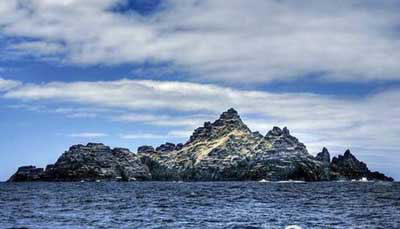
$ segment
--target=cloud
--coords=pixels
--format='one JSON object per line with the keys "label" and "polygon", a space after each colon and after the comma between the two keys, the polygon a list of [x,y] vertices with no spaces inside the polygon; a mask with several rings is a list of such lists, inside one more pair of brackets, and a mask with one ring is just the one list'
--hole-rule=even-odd
{"label": "cloud", "polygon": [[36,41],[32,42],[23,42],[11,45],[7,48],[11,51],[15,51],[15,52],[23,54],[24,53],[39,56],[43,55],[44,56],[54,55],[60,53],[64,51],[64,49],[62,45],[57,43],[52,43],[39,41]]}
{"label": "cloud", "polygon": [[165,140],[169,138],[185,138],[185,140],[193,133],[190,131],[172,130],[174,131],[169,131],[165,134],[144,133],[124,134],[120,134],[120,138],[123,139],[158,139]]}
{"label": "cloud", "polygon": [[[178,137],[189,136],[193,129],[201,125],[205,121],[215,120],[221,112],[231,107],[235,107],[252,130],[265,133],[274,126],[288,126],[292,131],[294,135],[307,144],[310,152],[316,153],[325,145],[339,153],[349,146],[367,154],[395,156],[400,144],[398,140],[400,136],[400,123],[398,102],[400,98],[400,90],[394,89],[381,92],[361,98],[347,98],[306,93],[273,93],[254,90],[241,90],[209,84],[190,83],[167,81],[130,80],[88,82],[72,82],[68,83],[54,82],[43,84],[25,84],[6,92],[2,98],[23,101],[34,104],[38,102],[46,104],[72,103],[74,110],[64,109],[57,110],[62,114],[70,115],[75,111],[101,111],[103,116],[109,116],[114,121],[140,123],[168,129],[165,135]],[[143,138],[147,135],[135,134],[126,134],[125,138]],[[160,134],[146,136],[161,138]]]}
{"label": "cloud", "polygon": [[95,113],[73,113],[75,114],[70,114],[66,116],[69,118],[93,118],[97,117],[97,114]]}
{"label": "cloud", "polygon": [[91,0],[85,1],[27,0],[29,1],[1,1],[0,6],[0,34],[12,38],[29,38],[33,40],[19,39],[9,44],[9,48],[42,57],[57,54],[62,61],[78,65],[136,63],[150,62],[155,63],[171,63],[175,67],[190,72],[190,76],[196,79],[237,83],[269,82],[275,80],[291,80],[310,75],[321,75],[320,80],[362,82],[374,80],[400,80],[400,45],[398,27],[400,5],[398,1],[389,0],[376,2],[355,0],[339,1],[260,1],[251,1],[231,0],[228,4],[221,0],[188,1],[166,0],[162,9],[145,16],[132,10],[125,14],[109,10],[124,1],[115,0],[95,1]]}
{"label": "cloud", "polygon": [[7,80],[0,77],[0,92],[5,91],[7,91],[14,88],[19,86],[21,83],[19,81],[11,80]]}
{"label": "cloud", "polygon": [[187,127],[194,128],[200,126],[206,120],[214,117],[210,115],[198,115],[182,116],[160,115],[144,114],[130,113],[114,117],[114,121],[131,122],[144,123],[153,125],[157,126],[172,127],[184,127],[189,128]]}
{"label": "cloud", "polygon": [[189,139],[189,138],[192,134],[193,131],[191,130],[186,131],[182,130],[172,130],[174,131],[169,131],[167,135],[168,136],[172,137],[181,138]]}
{"label": "cloud", "polygon": [[81,133],[74,133],[66,135],[69,137],[80,138],[97,138],[106,137],[109,135],[104,133],[88,132],[83,132]]}
{"label": "cloud", "polygon": [[165,139],[166,137],[167,136],[163,135],[148,133],[142,133],[140,134],[121,134],[120,137],[122,139]]}

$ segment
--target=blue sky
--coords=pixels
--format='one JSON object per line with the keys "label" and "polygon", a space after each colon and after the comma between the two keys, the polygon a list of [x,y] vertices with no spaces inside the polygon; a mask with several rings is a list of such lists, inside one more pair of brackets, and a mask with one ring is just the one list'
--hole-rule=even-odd
{"label": "blue sky", "polygon": [[6,180],[19,166],[32,164],[42,166],[53,162],[73,143],[101,142],[113,146],[127,147],[134,151],[142,144],[157,145],[166,141],[185,142],[193,130],[205,121],[216,119],[221,112],[231,107],[235,107],[252,130],[265,133],[274,126],[288,126],[292,133],[306,144],[310,153],[317,154],[325,145],[335,156],[349,148],[371,168],[400,179],[399,129],[400,69],[400,17],[397,12],[400,8],[398,1],[289,1],[248,1],[232,0],[229,5],[224,1],[169,0],[165,1],[91,0],[23,0],[0,1],[0,126],[3,132],[0,138],[0,180]]}

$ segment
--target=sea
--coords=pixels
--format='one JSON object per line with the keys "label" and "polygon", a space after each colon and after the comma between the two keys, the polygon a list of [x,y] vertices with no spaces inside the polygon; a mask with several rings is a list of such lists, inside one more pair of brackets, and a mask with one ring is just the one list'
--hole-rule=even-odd
{"label": "sea", "polygon": [[132,228],[265,228],[297,229],[302,228],[400,228],[400,183],[394,182],[315,182],[309,183],[289,182],[141,182],[121,183],[117,182],[71,183],[44,183],[0,183],[0,228],[38,229],[77,228],[87,229]]}

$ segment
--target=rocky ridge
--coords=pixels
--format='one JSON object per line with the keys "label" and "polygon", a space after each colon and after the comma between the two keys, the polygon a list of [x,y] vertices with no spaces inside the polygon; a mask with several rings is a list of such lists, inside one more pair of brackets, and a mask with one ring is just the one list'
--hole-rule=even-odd
{"label": "rocky ridge", "polygon": [[48,165],[45,170],[41,168],[37,168],[33,166],[27,166],[19,168],[17,172],[8,181],[86,181],[109,180],[134,181],[135,180],[151,180],[151,175],[147,166],[143,164],[138,156],[127,149],[121,148],[111,148],[100,143],[89,143],[86,145],[76,145],[72,146],[59,158],[55,164]]}
{"label": "rocky ridge", "polygon": [[55,164],[47,166],[45,170],[31,166],[21,167],[8,181],[74,181],[119,180],[123,181],[142,180],[228,181],[233,180],[256,180],[265,179],[274,181],[279,180],[294,180],[317,181],[345,179],[359,179],[363,177],[370,179],[391,181],[392,179],[378,172],[370,172],[364,163],[360,162],[348,151],[342,156],[334,157],[331,162],[329,151],[325,148],[315,157],[308,153],[306,146],[293,136],[287,128],[275,127],[264,136],[258,132],[252,132],[242,121],[236,110],[231,108],[220,115],[219,119],[213,122],[205,122],[203,126],[196,129],[185,144],[165,143],[155,148],[151,146],[143,146],[139,147],[136,154],[131,152],[127,149],[119,148],[112,149],[102,144],[94,143],[73,146],[61,156]]}
{"label": "rocky ridge", "polygon": [[342,155],[337,156],[339,157],[334,157],[331,162],[329,167],[331,179],[339,179],[343,180],[350,179],[354,179],[358,180],[363,178],[367,178],[369,180],[374,180],[393,181],[393,178],[387,177],[383,174],[377,171],[373,172],[370,171],[365,163],[360,161],[348,150]]}

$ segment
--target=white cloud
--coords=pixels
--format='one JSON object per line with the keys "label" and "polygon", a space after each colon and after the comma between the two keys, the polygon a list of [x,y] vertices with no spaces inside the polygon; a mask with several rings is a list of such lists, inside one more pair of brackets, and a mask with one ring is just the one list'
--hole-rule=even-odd
{"label": "white cloud", "polygon": [[143,133],[139,134],[122,134],[121,133],[120,138],[125,139],[164,139],[167,137],[164,135],[155,134],[149,133]]}
{"label": "white cloud", "polygon": [[21,83],[19,81],[11,80],[7,80],[0,77],[0,92],[5,91],[7,91],[14,88],[19,86]]}
{"label": "white cloud", "polygon": [[25,42],[14,44],[9,47],[8,48],[13,51],[30,54],[37,55],[45,55],[43,56],[49,55],[53,55],[58,54],[64,51],[64,47],[60,44],[56,43],[52,43],[39,41],[34,41],[36,42]]}
{"label": "white cloud", "polygon": [[174,131],[169,131],[167,135],[168,136],[170,137],[183,138],[189,139],[190,135],[191,136],[193,132],[193,130],[187,130],[189,131],[181,130],[172,130]]}
{"label": "white cloud", "polygon": [[108,10],[114,5],[123,0],[86,1],[66,0],[37,0],[19,1],[11,0],[0,2],[0,34],[11,37],[28,37],[36,41],[28,43],[13,43],[10,47],[40,56],[59,54],[63,61],[78,64],[109,64],[151,62],[169,62],[182,69],[190,70],[193,75],[202,79],[227,82],[268,82],[272,80],[288,80],[314,73],[324,73],[323,80],[339,81],[398,80],[400,76],[400,45],[398,27],[400,4],[396,1],[388,0],[379,2],[354,0],[340,1],[252,1],[230,0],[228,4],[221,0],[188,1],[172,0],[166,1],[164,10],[146,17],[133,13],[124,15]]}
{"label": "white cloud", "polygon": [[136,122],[149,124],[158,126],[173,127],[182,127],[189,128],[187,127],[194,128],[200,126],[206,120],[213,118],[213,116],[207,115],[199,115],[181,116],[161,115],[141,114],[133,113],[124,114],[119,116],[114,117],[114,120],[118,121],[129,122]]}
{"label": "white cloud", "polygon": [[157,139],[165,141],[166,140],[170,138],[189,138],[189,136],[193,133],[190,131],[172,130],[173,131],[169,131],[165,134],[145,133],[124,134],[120,134],[120,138],[123,139]]}
{"label": "white cloud", "polygon": [[[259,91],[241,90],[209,84],[186,83],[180,82],[137,80],[118,80],[103,82],[83,82],[35,84],[25,84],[5,93],[3,98],[18,99],[32,103],[36,101],[49,104],[63,102],[73,103],[76,108],[81,106],[84,112],[87,107],[91,107],[111,116],[113,121],[134,122],[148,124],[165,128],[173,128],[165,135],[178,137],[189,136],[191,131],[196,127],[201,126],[204,121],[211,121],[217,118],[219,113],[231,107],[236,108],[253,131],[259,131],[264,134],[275,125],[282,126],[288,126],[292,132],[309,146],[310,152],[315,153],[325,145],[339,152],[350,146],[366,153],[375,153],[384,157],[383,152],[391,152],[395,157],[395,151],[399,148],[400,124],[398,100],[400,100],[400,90],[389,90],[362,98],[346,98],[320,95],[308,93],[272,93]],[[147,136],[140,134],[125,135],[125,138],[142,138]],[[60,108],[59,112],[67,115],[71,114],[70,110]],[[161,138],[159,134],[146,137]]]}
{"label": "white cloud", "polygon": [[80,113],[68,114],[67,117],[72,118],[93,118],[97,117],[97,114],[95,113],[82,113],[84,112]]}
{"label": "white cloud", "polygon": [[83,132],[81,133],[74,133],[66,135],[69,137],[80,138],[99,138],[108,136],[109,135],[104,133],[88,132]]}

